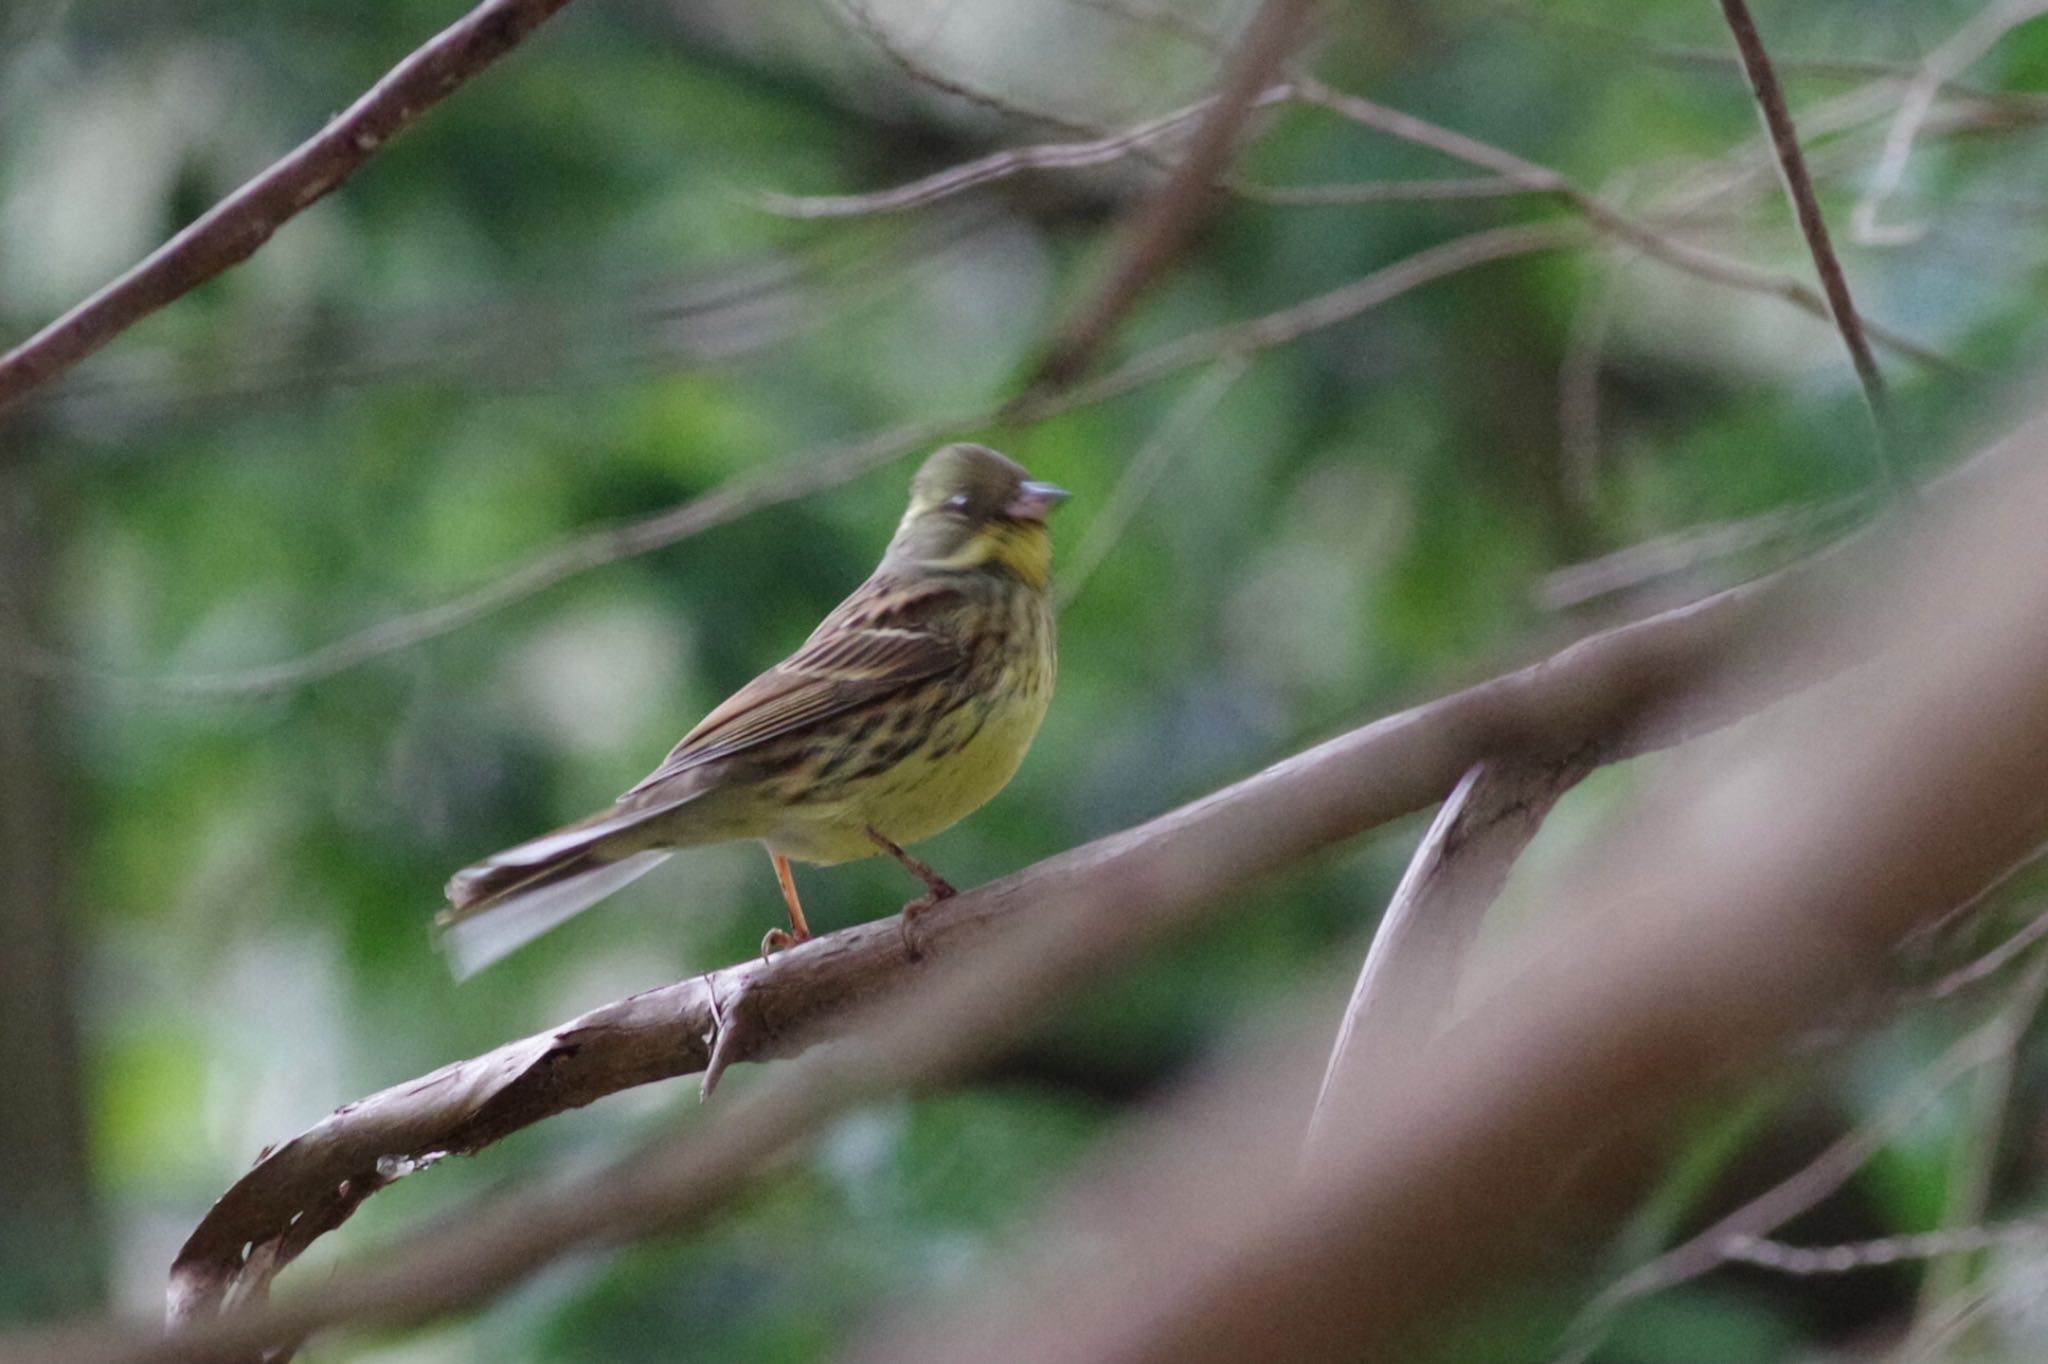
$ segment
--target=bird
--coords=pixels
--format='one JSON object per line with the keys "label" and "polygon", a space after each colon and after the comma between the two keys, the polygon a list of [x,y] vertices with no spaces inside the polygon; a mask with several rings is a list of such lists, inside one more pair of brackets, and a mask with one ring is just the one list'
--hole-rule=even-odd
{"label": "bird", "polygon": [[437,924],[441,944],[458,979],[475,973],[641,876],[678,849],[757,839],[770,856],[791,925],[765,935],[764,956],[810,938],[790,863],[829,865],[887,854],[924,883],[925,893],[904,907],[904,947],[919,955],[911,927],[916,915],[955,891],[942,876],[905,850],[973,813],[1006,786],[1022,763],[1048,709],[1057,668],[1049,513],[1070,496],[990,447],[956,442],[931,453],[912,479],[908,506],[875,571],[829,614],[796,651],[738,690],[687,733],[655,770],[603,810],[488,857],[452,876]]}

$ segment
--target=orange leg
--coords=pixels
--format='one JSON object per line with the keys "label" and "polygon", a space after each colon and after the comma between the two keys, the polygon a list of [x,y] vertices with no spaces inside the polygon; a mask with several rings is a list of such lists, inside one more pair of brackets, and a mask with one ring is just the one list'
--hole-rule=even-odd
{"label": "orange leg", "polygon": [[762,948],[764,956],[807,940],[812,936],[805,918],[787,857],[771,852],[771,857],[778,883],[785,901],[792,925],[792,932],[773,928],[764,938]]}
{"label": "orange leg", "polygon": [[956,894],[955,888],[927,864],[912,855],[871,825],[865,830],[870,840],[890,855],[926,885],[928,893],[904,905],[901,920],[901,935],[906,955],[913,960],[921,959],[923,954],[915,932],[915,919],[935,904]]}

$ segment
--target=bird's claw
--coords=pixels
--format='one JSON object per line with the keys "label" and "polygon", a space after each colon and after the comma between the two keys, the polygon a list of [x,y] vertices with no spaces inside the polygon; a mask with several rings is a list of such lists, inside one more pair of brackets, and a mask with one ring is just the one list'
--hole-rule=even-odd
{"label": "bird's claw", "polygon": [[915,923],[918,917],[941,901],[950,898],[957,893],[950,885],[939,879],[927,893],[905,904],[901,913],[900,924],[901,939],[907,958],[914,962],[922,960],[924,954],[915,931]]}
{"label": "bird's claw", "polygon": [[789,931],[779,928],[768,930],[761,942],[761,956],[766,959],[777,953],[809,940],[809,936],[799,937]]}

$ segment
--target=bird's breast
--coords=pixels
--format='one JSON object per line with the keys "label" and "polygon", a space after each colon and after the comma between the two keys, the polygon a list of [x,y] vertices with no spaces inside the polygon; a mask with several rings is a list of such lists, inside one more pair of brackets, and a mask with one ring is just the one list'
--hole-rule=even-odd
{"label": "bird's breast", "polygon": [[915,843],[942,831],[987,802],[1012,780],[1048,711],[1056,664],[1052,616],[1042,594],[1019,592],[987,606],[963,667],[917,684],[873,707],[811,775],[809,800],[789,807],[780,827],[766,840],[774,850],[803,861],[829,863],[875,855],[877,849],[865,832],[870,825],[901,845]]}

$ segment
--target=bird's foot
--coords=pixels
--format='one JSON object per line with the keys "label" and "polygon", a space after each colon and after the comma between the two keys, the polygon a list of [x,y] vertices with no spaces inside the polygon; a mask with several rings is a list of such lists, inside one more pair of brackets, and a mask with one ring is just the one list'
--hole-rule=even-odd
{"label": "bird's foot", "polygon": [[900,933],[906,957],[913,962],[922,960],[924,954],[916,929],[916,921],[924,913],[941,901],[952,897],[957,892],[949,885],[935,876],[937,883],[925,894],[905,904],[900,916]]}
{"label": "bird's foot", "polygon": [[811,935],[807,933],[799,935],[783,929],[776,928],[768,931],[764,936],[761,943],[761,956],[766,959],[777,953],[809,940]]}

